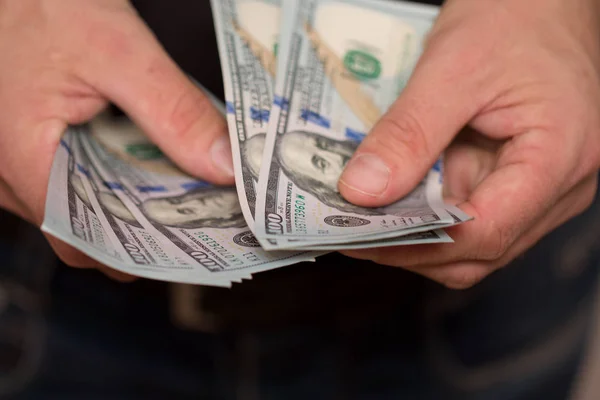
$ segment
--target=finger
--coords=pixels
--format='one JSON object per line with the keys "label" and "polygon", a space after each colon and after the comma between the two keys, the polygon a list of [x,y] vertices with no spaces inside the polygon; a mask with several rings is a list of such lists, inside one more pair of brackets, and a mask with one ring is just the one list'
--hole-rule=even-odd
{"label": "finger", "polygon": [[234,176],[231,150],[224,118],[212,105],[208,99],[175,64],[141,20],[133,14],[122,16],[125,21],[112,21],[101,29],[90,29],[91,35],[87,38],[90,47],[99,51],[90,52],[90,56],[83,62],[84,79],[91,85],[125,111],[156,144],[177,164],[190,173],[218,184],[232,184]]}
{"label": "finger", "polygon": [[132,282],[138,279],[138,278],[106,266],[99,262],[89,257],[80,251],[75,249],[69,245],[50,235],[46,234],[46,237],[54,251],[61,260],[62,262],[71,267],[85,269],[96,269],[98,270],[110,278],[122,282]]}
{"label": "finger", "polygon": [[[406,87],[396,101],[377,123],[361,144],[348,164],[339,181],[339,191],[350,202],[366,207],[380,206],[392,203],[410,192],[424,177],[454,137],[475,115],[485,104],[485,80],[473,73],[468,62],[459,57],[467,51],[453,48],[454,44],[432,38],[417,65]],[[460,82],[460,91],[456,86],[456,82]]]}
{"label": "finger", "polygon": [[473,287],[495,271],[505,266],[531,248],[544,236],[575,216],[581,213],[591,205],[597,191],[597,176],[594,174],[582,182],[564,197],[560,201],[550,212],[521,237],[498,259],[486,262],[466,260],[443,265],[425,266],[410,266],[404,268],[411,271],[424,276],[449,288],[461,290]]}
{"label": "finger", "polygon": [[459,290],[463,290],[471,288],[479,283],[497,269],[494,262],[467,261],[426,267],[410,267],[404,268],[410,271],[416,273],[445,286],[450,289]]}
{"label": "finger", "polygon": [[[47,189],[52,162],[60,139],[68,124],[82,122],[91,117],[105,106],[105,102],[101,99],[76,88],[77,85],[66,85],[72,88],[54,96],[48,95],[46,91],[32,86],[16,92],[17,87],[12,87],[7,92],[21,93],[10,100],[0,99],[5,112],[0,120],[0,132],[10,132],[11,134],[0,135],[0,147],[4,150],[0,159],[0,170],[4,179],[0,188],[3,205],[39,227],[43,222]],[[98,268],[100,264],[52,236],[46,235],[51,245],[59,257],[68,265],[84,268]],[[8,85],[18,85],[18,82],[6,81]],[[32,103],[38,106],[31,107]]]}
{"label": "finger", "polygon": [[57,256],[67,265],[72,267],[88,269],[95,268],[102,268],[104,265],[89,257],[83,253],[58,239],[48,234],[44,234]]}
{"label": "finger", "polygon": [[106,100],[97,94],[86,96],[78,95],[74,95],[64,98],[65,102],[64,107],[65,110],[63,119],[71,125],[76,125],[88,122],[90,120],[95,116],[107,108],[108,104]]}
{"label": "finger", "polygon": [[406,248],[395,248],[377,249],[367,252],[343,252],[347,255],[356,258],[372,260],[377,263],[392,266],[398,266],[419,274],[454,289],[463,289],[473,286],[495,270],[505,266],[539,241],[542,237],[589,207],[593,200],[597,189],[597,175],[594,174],[583,181],[561,199],[551,211],[540,220],[497,259],[486,261],[480,261],[466,257],[462,259],[457,259],[453,261],[427,264],[418,263],[425,260],[410,252],[414,251],[422,253],[438,251],[437,245],[420,245],[420,249],[412,248],[405,252]]}
{"label": "finger", "polygon": [[446,201],[451,204],[457,204],[466,201],[483,179],[491,174],[495,167],[498,159],[498,151],[503,143],[499,141],[491,140],[469,129],[465,129],[449,147],[444,151],[444,172],[443,193]]}
{"label": "finger", "polygon": [[31,218],[36,225],[41,225],[43,220],[48,181],[53,158],[61,136],[67,126],[63,120],[57,118],[40,121],[36,120],[28,115],[8,112],[7,118],[0,120],[0,131],[10,130],[13,134],[7,135],[0,135],[0,145],[3,151],[0,161],[0,171],[5,182],[16,198],[23,203],[30,212]]}
{"label": "finger", "polygon": [[89,257],[80,251],[75,249],[69,245],[50,235],[46,234],[46,237],[54,251],[61,260],[63,262],[70,267],[86,269],[96,269],[98,270],[110,278],[122,282],[132,282],[138,279],[138,278],[114,269],[106,266],[99,262]]}
{"label": "finger", "polygon": [[68,124],[80,123],[92,117],[106,105],[105,101],[92,89],[81,84],[80,80],[63,73],[53,73],[38,80],[16,79],[3,79],[0,83],[3,89],[0,101],[3,112],[0,121],[0,146],[2,153],[0,160],[0,176],[13,193],[29,210],[31,220],[38,225],[42,223],[48,180],[53,158],[60,139]]}

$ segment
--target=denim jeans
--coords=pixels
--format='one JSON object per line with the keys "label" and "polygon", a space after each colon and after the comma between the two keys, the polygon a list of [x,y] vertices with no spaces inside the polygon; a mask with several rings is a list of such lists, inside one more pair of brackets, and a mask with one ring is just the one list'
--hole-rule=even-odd
{"label": "denim jeans", "polygon": [[[127,285],[113,282],[94,271],[71,269],[59,264],[37,230],[2,213],[0,249],[0,399],[283,399],[424,399],[531,400],[566,399],[586,346],[600,260],[600,199],[590,210],[550,234],[527,253],[470,290],[453,291],[402,270],[353,261],[334,254],[313,263],[302,264],[259,275],[232,290],[216,289],[204,298],[204,311],[226,322],[213,331],[186,330],[172,323],[168,284],[146,280]],[[340,273],[357,277],[335,285],[335,276],[342,280]]]}

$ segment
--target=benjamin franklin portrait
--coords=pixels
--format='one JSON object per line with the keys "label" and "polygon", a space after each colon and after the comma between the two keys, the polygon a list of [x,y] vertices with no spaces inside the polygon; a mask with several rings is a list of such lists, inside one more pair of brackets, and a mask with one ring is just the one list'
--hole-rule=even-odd
{"label": "benjamin franklin portrait", "polygon": [[262,133],[255,135],[245,141],[241,146],[241,152],[242,164],[247,167],[254,180],[258,182],[264,147],[265,145],[266,134]]}
{"label": "benjamin franklin portrait", "polygon": [[[115,217],[127,222],[132,225],[140,227],[136,219],[118,197],[111,192],[103,191],[97,191],[95,192],[98,202],[105,213],[109,213]],[[73,173],[69,174],[69,180],[76,194],[83,203],[91,210],[93,210],[92,205],[84,186],[81,177]]]}
{"label": "benjamin franklin portrait", "polygon": [[[349,141],[339,141],[316,134],[304,131],[293,131],[285,134],[276,141],[274,152],[274,157],[287,177],[299,188],[313,195],[323,203],[342,212],[354,213],[364,215],[379,215],[383,213],[376,209],[369,209],[353,205],[345,200],[340,194],[337,188],[339,179],[346,165],[357,148],[359,144]],[[242,151],[243,161],[247,166],[257,180],[260,166],[260,160],[265,140],[265,134],[260,134],[254,136],[245,142]]]}
{"label": "benjamin franklin portrait", "polygon": [[242,227],[246,226],[235,188],[210,187],[198,189],[176,196],[150,199],[143,202],[140,209],[148,219],[154,222],[171,227],[191,229],[206,228],[221,228]]}
{"label": "benjamin franklin portrait", "polygon": [[[192,229],[203,228],[219,228],[242,227],[246,226],[235,189],[229,188],[212,187],[193,190],[179,196],[149,199],[142,203],[141,210],[150,221],[171,227]],[[96,192],[96,197],[104,212],[112,215],[134,226],[141,227],[137,220],[125,205],[114,193],[107,191]],[[89,209],[93,209],[80,177],[71,173],[69,179],[78,197],[86,204]]]}

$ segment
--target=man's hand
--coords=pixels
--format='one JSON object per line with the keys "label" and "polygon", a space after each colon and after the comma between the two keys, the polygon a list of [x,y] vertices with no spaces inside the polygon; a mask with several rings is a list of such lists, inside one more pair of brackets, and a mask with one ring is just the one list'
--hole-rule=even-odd
{"label": "man's hand", "polygon": [[362,206],[381,206],[397,200],[413,189],[447,147],[445,162],[445,196],[476,219],[448,231],[457,243],[345,252],[350,256],[373,260],[378,263],[405,267],[453,288],[468,288],[518,256],[549,232],[589,207],[595,193],[597,173],[600,163],[600,23],[599,2],[594,0],[448,0],[427,41],[426,48],[406,89],[361,145],[340,179],[339,189],[346,199]]}
{"label": "man's hand", "polygon": [[[0,0],[0,122],[0,206],[38,225],[42,224],[50,169],[58,143],[68,124],[82,123],[90,119],[112,101],[125,111],[169,157],[190,173],[218,184],[232,184],[234,177],[229,143],[224,120],[205,97],[173,62],[126,0]],[[49,235],[49,240],[59,257],[69,265],[83,267],[99,267],[109,274],[114,273]]]}

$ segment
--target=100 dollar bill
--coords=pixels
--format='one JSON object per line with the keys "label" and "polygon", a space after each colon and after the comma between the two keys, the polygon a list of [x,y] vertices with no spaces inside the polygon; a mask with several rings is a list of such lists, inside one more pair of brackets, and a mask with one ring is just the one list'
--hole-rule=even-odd
{"label": "100 dollar bill", "polygon": [[241,278],[230,277],[226,279],[216,278],[205,272],[203,268],[194,263],[187,262],[182,258],[167,252],[168,247],[163,245],[159,236],[146,230],[137,218],[133,215],[106,181],[102,179],[98,170],[98,166],[91,163],[87,153],[83,149],[81,142],[85,134],[85,129],[81,134],[75,136],[75,142],[72,148],[77,165],[77,176],[83,185],[87,202],[91,204],[94,211],[111,241],[122,258],[139,268],[144,267],[167,273],[181,281],[207,284],[214,283],[229,285],[231,281],[241,282]]}
{"label": "100 dollar bill", "polygon": [[[178,254],[184,259],[202,265],[213,277],[250,277],[250,274],[295,263],[314,259],[314,254],[307,252],[266,252],[262,250],[245,223],[236,192],[234,188],[216,187],[185,174],[173,164],[136,128],[131,128],[126,135],[120,135],[120,139],[106,137],[119,129],[97,123],[90,126],[90,136],[84,139],[84,143],[93,160],[94,164],[100,166],[121,186],[117,192],[130,211],[148,232],[161,237],[163,244],[170,254]],[[142,153],[137,155],[130,149],[139,149]],[[123,124],[134,125],[127,119]],[[140,159],[135,162],[131,157]]]}
{"label": "100 dollar bill", "polygon": [[273,93],[280,26],[281,0],[211,0],[212,9],[223,77],[227,114],[227,119],[234,158],[234,167],[238,192],[243,213],[249,226],[253,231],[257,194],[257,186],[264,145],[264,141],[268,126],[273,98]]}
{"label": "100 dollar bill", "polygon": [[49,182],[45,217],[42,230],[62,240],[103,264],[125,273],[140,277],[175,282],[199,283],[227,287],[231,285],[230,280],[207,279],[206,275],[183,269],[173,270],[171,266],[156,259],[156,264],[149,258],[136,257],[144,252],[143,246],[132,245],[131,253],[120,252],[102,220],[102,216],[94,205],[94,194],[89,191],[89,167],[78,143],[78,138],[82,129],[73,127],[66,132],[55,154]]}
{"label": "100 dollar bill", "polygon": [[290,0],[284,2],[274,103],[261,167],[256,225],[257,236],[265,248],[277,248],[270,239],[317,239],[321,243],[338,243],[342,249],[344,243],[371,241],[454,225],[452,217],[446,212],[441,196],[441,168],[434,168],[414,191],[398,202],[387,207],[372,209],[356,206],[344,200],[337,189],[338,180],[346,164],[365,135],[401,92],[422,50],[421,42],[431,27],[437,14],[437,8],[381,1]]}

